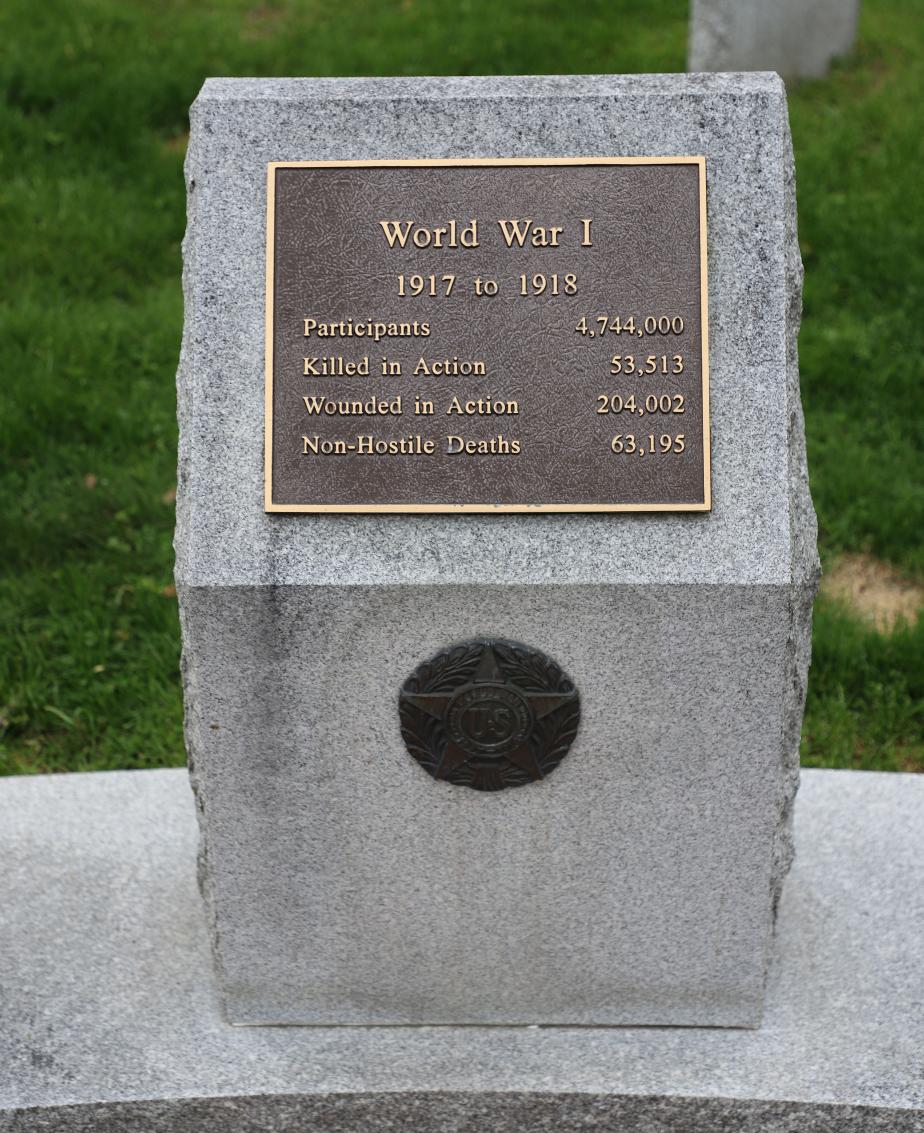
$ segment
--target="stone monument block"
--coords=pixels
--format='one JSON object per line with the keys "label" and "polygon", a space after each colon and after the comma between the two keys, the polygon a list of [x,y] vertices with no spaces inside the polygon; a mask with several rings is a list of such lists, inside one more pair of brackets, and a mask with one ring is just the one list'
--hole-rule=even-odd
{"label": "stone monument block", "polygon": [[826,74],[832,61],[850,52],[856,38],[861,0],[691,0],[688,55],[688,71],[693,72],[772,70],[789,79],[822,77]]}
{"label": "stone monument block", "polygon": [[[187,744],[200,824],[200,874],[227,1017],[237,1024],[541,1024],[758,1026],[777,902],[788,865],[817,556],[806,474],[796,346],[801,290],[792,157],[783,84],[775,75],[332,80],[208,80],[193,107],[187,168],[186,319],[179,378],[180,457],[176,572],[183,630]],[[518,406],[516,410],[450,412],[451,400]],[[452,372],[452,358],[484,360],[484,373]],[[419,357],[449,362],[443,373],[413,373]]]}

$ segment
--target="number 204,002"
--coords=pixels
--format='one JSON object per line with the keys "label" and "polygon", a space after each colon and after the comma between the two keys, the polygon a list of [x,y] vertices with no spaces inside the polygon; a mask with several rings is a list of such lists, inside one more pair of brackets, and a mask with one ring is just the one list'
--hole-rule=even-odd
{"label": "number 204,002", "polygon": [[596,414],[617,414],[625,412],[641,416],[646,413],[681,414],[685,413],[684,394],[649,394],[643,398],[636,398],[635,394],[624,397],[617,394],[609,395],[603,394],[597,395]]}

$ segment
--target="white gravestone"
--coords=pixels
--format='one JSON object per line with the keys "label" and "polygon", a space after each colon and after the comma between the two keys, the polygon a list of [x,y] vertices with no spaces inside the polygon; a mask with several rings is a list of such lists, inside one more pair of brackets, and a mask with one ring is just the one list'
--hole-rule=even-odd
{"label": "white gravestone", "polygon": [[688,57],[688,71],[695,72],[758,70],[778,71],[785,79],[816,78],[826,75],[832,61],[851,52],[857,33],[860,0],[691,0]]}

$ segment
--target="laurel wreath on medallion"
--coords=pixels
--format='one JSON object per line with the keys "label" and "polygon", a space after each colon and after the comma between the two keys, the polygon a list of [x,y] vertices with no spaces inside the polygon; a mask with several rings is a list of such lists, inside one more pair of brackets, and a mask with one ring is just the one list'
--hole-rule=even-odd
{"label": "laurel wreath on medallion", "polygon": [[579,696],[572,682],[549,656],[522,644],[501,639],[480,639],[457,644],[419,665],[400,690],[399,707],[402,737],[411,756],[434,778],[482,791],[497,791],[543,779],[555,769],[567,753],[577,733],[580,717]]}

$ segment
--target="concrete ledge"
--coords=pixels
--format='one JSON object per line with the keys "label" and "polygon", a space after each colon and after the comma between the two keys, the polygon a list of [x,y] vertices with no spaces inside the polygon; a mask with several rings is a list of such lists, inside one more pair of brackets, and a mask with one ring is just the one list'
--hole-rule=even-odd
{"label": "concrete ledge", "polygon": [[619,1129],[623,1133],[797,1130],[906,1133],[924,1126],[924,776],[807,771],[796,805],[797,860],[784,892],[765,1022],[760,1031],[653,1028],[232,1028],[221,1018],[204,920],[195,882],[196,824],[185,771],[154,771],[0,780],[0,1131],[287,1131],[374,1129],[478,1131]]}

